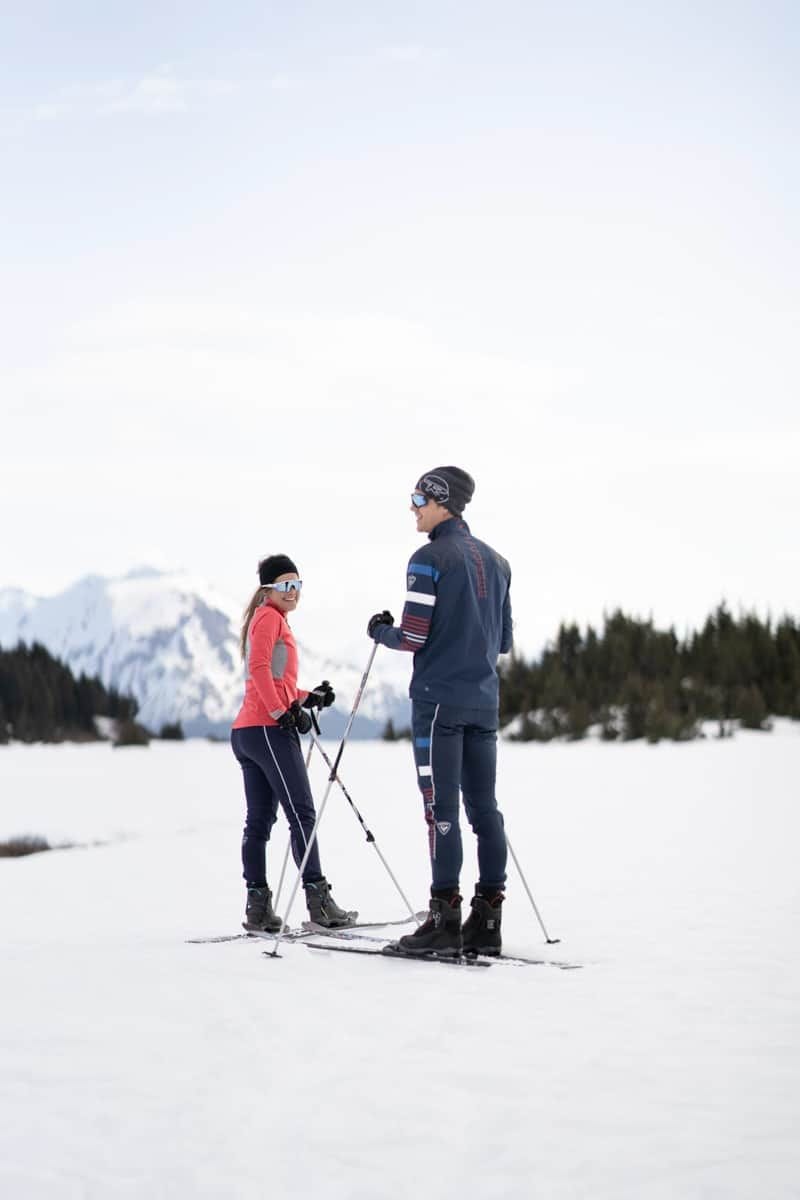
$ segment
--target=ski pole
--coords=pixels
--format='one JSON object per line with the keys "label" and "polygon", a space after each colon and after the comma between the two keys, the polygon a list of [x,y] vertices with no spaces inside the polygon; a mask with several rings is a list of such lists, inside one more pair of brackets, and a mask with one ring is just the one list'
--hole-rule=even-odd
{"label": "ski pole", "polygon": [[508,850],[513,860],[534,911],[548,944],[556,944],[560,942],[560,938],[551,938],[548,933],[533,897],[530,889],[510,841],[506,834],[506,842]]}
{"label": "ski pole", "polygon": [[[290,828],[282,866],[278,883],[274,898],[274,909],[277,910],[287,867],[289,855],[291,847],[291,830]],[[313,749],[313,742],[309,747],[305,762],[306,771],[308,771]]]}
{"label": "ski pole", "polygon": [[281,927],[276,936],[275,945],[269,957],[277,957],[284,929],[288,928],[288,922],[294,900],[302,878],[303,873],[316,838],[317,833],[348,737],[363,695],[378,646],[376,642],[373,647],[359,686],[354,702],[328,781],[327,786],[299,867]]}
{"label": "ski pole", "polygon": [[[353,801],[343,782],[336,772],[335,781],[339,786],[364,831],[368,843],[372,844],[393,884],[401,897],[415,923],[419,924],[417,916],[379,847],[376,838],[363,819],[362,815]],[[311,716],[314,727],[312,734],[312,748],[316,747],[329,769],[333,771],[332,763],[320,740],[320,730],[316,716],[312,709]]]}

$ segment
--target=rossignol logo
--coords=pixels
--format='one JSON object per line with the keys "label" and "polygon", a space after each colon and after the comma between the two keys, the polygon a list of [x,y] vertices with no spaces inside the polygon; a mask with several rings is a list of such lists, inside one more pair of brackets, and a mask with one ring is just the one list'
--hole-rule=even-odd
{"label": "rossignol logo", "polygon": [[446,503],[449,499],[449,486],[446,480],[436,475],[426,475],[421,481],[421,489],[423,493],[430,496],[439,503]]}
{"label": "rossignol logo", "polygon": [[449,832],[452,827],[450,822],[437,822],[436,825],[437,830],[444,836]]}

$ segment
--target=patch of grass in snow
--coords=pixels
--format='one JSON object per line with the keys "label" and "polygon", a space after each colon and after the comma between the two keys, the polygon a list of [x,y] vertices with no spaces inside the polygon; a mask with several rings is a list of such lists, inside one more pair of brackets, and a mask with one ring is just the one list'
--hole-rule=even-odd
{"label": "patch of grass in snow", "polygon": [[21,835],[0,843],[0,857],[21,857],[53,849],[45,838],[34,835]]}

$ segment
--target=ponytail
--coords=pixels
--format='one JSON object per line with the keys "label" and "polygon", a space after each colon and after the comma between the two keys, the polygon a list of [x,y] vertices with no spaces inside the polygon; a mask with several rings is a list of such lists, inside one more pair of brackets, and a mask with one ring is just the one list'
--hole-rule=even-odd
{"label": "ponytail", "polygon": [[253,595],[243,614],[243,620],[240,637],[240,650],[242,659],[246,661],[247,651],[247,639],[249,627],[256,609],[260,606],[263,601],[265,593],[264,585],[260,585]]}

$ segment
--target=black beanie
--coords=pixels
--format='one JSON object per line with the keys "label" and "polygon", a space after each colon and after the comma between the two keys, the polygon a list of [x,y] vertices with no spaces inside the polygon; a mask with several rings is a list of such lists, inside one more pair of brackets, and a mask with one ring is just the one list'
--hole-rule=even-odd
{"label": "black beanie", "polygon": [[288,556],[281,554],[276,554],[265,558],[259,562],[258,571],[260,583],[264,585],[273,583],[279,575],[291,573],[299,574],[298,568]]}
{"label": "black beanie", "polygon": [[475,488],[474,480],[466,471],[454,466],[442,466],[425,473],[417,483],[416,490],[444,506],[455,516],[461,516],[467,503],[471,501]]}

